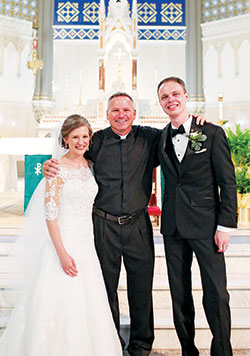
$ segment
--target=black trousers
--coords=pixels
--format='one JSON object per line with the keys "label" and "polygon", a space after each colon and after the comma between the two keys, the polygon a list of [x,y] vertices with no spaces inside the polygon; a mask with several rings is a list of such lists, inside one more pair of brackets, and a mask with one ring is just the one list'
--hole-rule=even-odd
{"label": "black trousers", "polygon": [[127,276],[127,288],[130,317],[130,338],[128,347],[128,351],[131,356],[147,356],[150,352],[154,338],[153,314],[152,299],[152,286],[154,263],[154,248],[153,241],[152,226],[147,213],[142,213],[128,224],[124,225],[120,225],[116,222],[110,221],[94,214],[93,215],[95,242],[97,253],[100,261],[111,309],[116,327],[119,333],[120,324],[119,311],[118,296],[117,292],[121,266],[121,258],[123,258]]}
{"label": "black trousers", "polygon": [[195,328],[194,321],[194,306],[192,294],[191,265],[192,265],[193,253],[195,253],[200,269],[203,292],[203,305],[208,323],[213,336],[211,346],[211,356],[232,356],[232,350],[230,342],[231,321],[229,303],[229,295],[226,288],[226,276],[224,254],[218,253],[218,249],[213,239],[206,239],[202,240],[194,239],[184,239],[178,233],[174,236],[164,236],[165,252],[166,256],[171,296],[172,295],[174,323],[182,348],[182,355],[189,356],[193,356],[200,355],[194,343]]}

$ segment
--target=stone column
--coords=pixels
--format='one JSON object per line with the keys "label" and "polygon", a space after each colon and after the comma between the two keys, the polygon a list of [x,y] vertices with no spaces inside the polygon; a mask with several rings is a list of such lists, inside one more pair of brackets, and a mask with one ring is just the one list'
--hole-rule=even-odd
{"label": "stone column", "polygon": [[43,69],[38,72],[36,78],[36,85],[32,102],[35,115],[37,121],[39,122],[43,115],[52,112],[54,104],[53,99],[52,79],[53,77],[53,30],[54,6],[54,1],[44,0],[39,2],[39,15],[38,44],[38,52],[39,58],[43,60],[44,64]]}
{"label": "stone column", "polygon": [[186,82],[187,90],[189,94],[189,100],[188,105],[190,113],[203,113],[205,109],[205,102],[203,88],[203,64],[202,51],[201,28],[200,26],[201,22],[201,0],[187,0],[186,3],[186,24],[187,28],[186,51]]}
{"label": "stone column", "polygon": [[137,90],[137,59],[132,59],[132,90],[135,91]]}
{"label": "stone column", "polygon": [[138,55],[137,48],[137,28],[138,24],[137,5],[137,1],[135,0],[133,0],[132,5],[132,49],[131,53],[132,57],[132,89],[134,98],[137,97],[137,59]]}
{"label": "stone column", "polygon": [[105,25],[106,13],[105,2],[104,0],[100,0],[99,19],[99,69],[98,98],[97,105],[98,103],[97,112],[97,120],[100,126],[104,121],[105,115],[105,104],[104,106],[105,100],[105,65],[104,56],[105,58],[104,41]]}

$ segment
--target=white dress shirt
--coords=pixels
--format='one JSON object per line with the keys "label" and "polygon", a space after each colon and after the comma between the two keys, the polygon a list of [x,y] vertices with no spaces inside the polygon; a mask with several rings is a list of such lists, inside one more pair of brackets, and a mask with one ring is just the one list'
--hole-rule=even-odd
{"label": "white dress shirt", "polygon": [[[181,162],[185,154],[187,147],[188,143],[188,139],[187,135],[191,132],[190,131],[192,120],[192,116],[189,116],[187,120],[184,122],[183,126],[185,130],[185,134],[178,134],[172,138],[172,141],[177,158],[179,161],[180,162]],[[176,127],[171,124],[171,126],[173,129],[177,129]]]}

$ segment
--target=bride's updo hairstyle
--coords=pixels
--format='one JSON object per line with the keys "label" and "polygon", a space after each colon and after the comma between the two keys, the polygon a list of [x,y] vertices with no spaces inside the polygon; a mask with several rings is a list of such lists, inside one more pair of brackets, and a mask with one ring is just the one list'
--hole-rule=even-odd
{"label": "bride's updo hairstyle", "polygon": [[62,147],[66,149],[67,148],[65,143],[63,139],[67,137],[71,131],[80,127],[85,126],[88,128],[90,139],[92,138],[93,132],[93,131],[87,119],[80,115],[76,114],[72,114],[66,118],[62,126],[61,130],[61,134],[60,143]]}

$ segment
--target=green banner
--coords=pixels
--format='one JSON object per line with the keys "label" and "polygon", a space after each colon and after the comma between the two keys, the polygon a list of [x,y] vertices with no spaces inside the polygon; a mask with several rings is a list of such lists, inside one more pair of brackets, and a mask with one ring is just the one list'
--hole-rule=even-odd
{"label": "green banner", "polygon": [[43,177],[42,170],[43,163],[47,160],[51,158],[51,155],[25,155],[25,184],[24,205],[24,211],[25,211],[28,205],[30,199],[32,195],[38,184]]}
{"label": "green banner", "polygon": [[163,172],[161,166],[160,169],[160,175],[161,191],[161,209],[162,207],[164,196],[164,191],[165,181]]}

